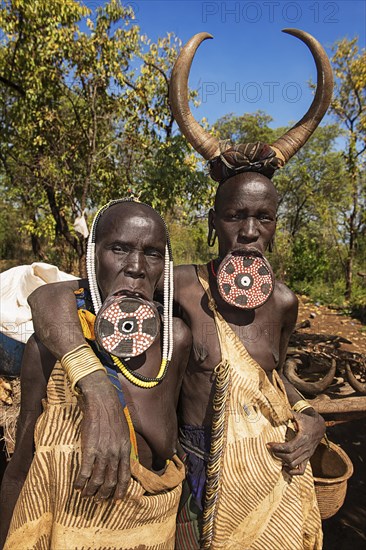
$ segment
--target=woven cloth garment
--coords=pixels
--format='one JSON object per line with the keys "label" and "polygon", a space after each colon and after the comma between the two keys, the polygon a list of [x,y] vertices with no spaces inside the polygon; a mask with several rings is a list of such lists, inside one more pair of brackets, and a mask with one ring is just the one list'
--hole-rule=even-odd
{"label": "woven cloth garment", "polygon": [[131,460],[132,479],[125,498],[119,503],[108,501],[97,503],[91,498],[81,500],[80,493],[72,489],[80,464],[80,428],[82,414],[60,364],[56,363],[47,388],[47,400],[44,411],[37,422],[35,433],[36,452],[30,470],[15,508],[7,540],[4,548],[8,550],[43,549],[106,549],[131,550],[143,547],[147,550],[172,550],[174,544],[176,516],[181,490],[181,482],[184,477],[184,466],[177,457],[173,457],[161,477],[143,467],[138,461]]}
{"label": "woven cloth garment", "polygon": [[285,441],[287,428],[291,422],[292,415],[282,383],[277,373],[273,371],[273,383],[270,382],[265,372],[250,356],[240,340],[219,313],[210,293],[206,266],[200,266],[198,271],[199,279],[209,298],[209,307],[213,311],[223,359],[215,370],[215,394],[210,457],[207,469],[207,479],[201,543],[201,548],[233,550],[317,550],[322,548],[321,520],[316,498],[311,467],[307,466],[304,475],[291,477],[283,471],[281,462],[273,457],[266,447],[266,442]]}
{"label": "woven cloth garment", "polygon": [[211,430],[211,426],[194,426],[184,425],[179,427],[179,441],[186,454],[186,479],[190,487],[192,495],[199,509],[203,509],[204,492],[206,481],[206,468],[210,453]]}

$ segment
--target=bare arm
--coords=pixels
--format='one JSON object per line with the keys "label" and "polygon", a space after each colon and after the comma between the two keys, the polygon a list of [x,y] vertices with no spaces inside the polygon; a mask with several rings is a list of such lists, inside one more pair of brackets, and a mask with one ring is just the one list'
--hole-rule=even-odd
{"label": "bare arm", "polygon": [[[78,386],[82,393],[80,400],[83,416],[81,436],[82,458],[80,469],[75,481],[75,488],[83,491],[81,495],[87,497],[95,495],[99,499],[108,498],[113,495],[115,500],[123,498],[130,480],[130,442],[128,426],[117,393],[105,373],[98,371],[80,379]],[[35,290],[28,299],[32,311],[34,327],[37,335],[47,348],[59,359],[85,342],[77,312],[74,291],[81,287],[86,288],[87,281],[68,281],[46,285]],[[56,310],[58,319],[54,319]]]}
{"label": "bare arm", "polygon": [[[38,288],[28,297],[28,302],[31,308],[34,328],[35,332],[40,340],[50,351],[57,359],[61,359],[61,357],[85,342],[77,312],[74,291],[79,289],[84,281],[74,280],[44,285]],[[57,311],[57,317],[54,315]]]}
{"label": "bare arm", "polygon": [[5,472],[1,488],[0,499],[0,513],[1,519],[0,526],[0,549],[4,545],[14,508],[25,480],[33,458],[34,446],[34,430],[36,422],[42,411],[42,400],[46,395],[47,382],[55,362],[55,359],[45,347],[33,336],[28,342],[25,348],[22,364],[21,375],[21,406],[17,430],[15,452]]}
{"label": "bare arm", "polygon": [[[295,422],[296,432],[295,437],[286,443],[276,443],[270,444],[270,449],[278,458],[282,460],[285,468],[290,475],[302,475],[305,471],[306,465],[313,454],[324,435],[325,431],[325,422],[322,416],[313,408],[309,408],[300,413],[293,413]],[[290,396],[292,401],[296,402],[301,399],[295,388],[283,377],[287,395]]]}
{"label": "bare arm", "polygon": [[[269,444],[271,452],[277,457],[282,460],[285,468],[290,475],[302,475],[305,471],[306,466],[308,461],[314,453],[316,448],[323,436],[325,431],[325,423],[323,418],[312,407],[301,413],[293,413],[296,426],[296,435],[292,440],[285,443],[273,443]],[[288,343],[295,326],[298,312],[298,301],[295,295],[285,287],[285,314],[280,343],[280,362],[279,367],[281,368],[286,358]],[[284,375],[281,375],[290,405],[292,406],[302,398],[295,388],[287,379]]]}

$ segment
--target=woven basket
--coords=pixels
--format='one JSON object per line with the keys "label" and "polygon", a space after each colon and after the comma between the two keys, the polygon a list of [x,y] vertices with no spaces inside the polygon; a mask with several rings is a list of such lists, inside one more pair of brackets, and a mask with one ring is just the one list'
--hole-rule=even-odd
{"label": "woven basket", "polygon": [[347,481],[353,473],[353,465],[347,454],[338,446],[331,442],[322,441],[318,446],[314,454],[310,460],[313,472],[315,488],[318,503],[322,520],[329,518],[336,514],[343,504],[345,499],[347,487]]}

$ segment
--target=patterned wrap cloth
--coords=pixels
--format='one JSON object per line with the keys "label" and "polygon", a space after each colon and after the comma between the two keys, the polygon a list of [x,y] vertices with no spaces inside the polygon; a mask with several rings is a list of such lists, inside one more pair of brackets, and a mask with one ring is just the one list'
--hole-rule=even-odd
{"label": "patterned wrap cloth", "polygon": [[255,172],[260,173],[269,178],[271,178],[276,170],[283,166],[283,162],[277,157],[275,152],[270,145],[261,142],[233,145],[229,142],[220,142],[221,154],[208,162],[210,177],[221,184],[231,177],[243,172]]}
{"label": "patterned wrap cloth", "polygon": [[[125,497],[122,501],[116,502],[109,500],[96,503],[93,498],[82,499],[79,492],[74,491],[73,486],[81,461],[81,431],[82,413],[68,380],[59,362],[55,365],[48,384],[44,410],[37,422],[35,432],[35,456],[14,511],[4,550],[52,549],[95,550],[99,549],[118,550],[172,550],[174,546],[176,517],[181,491],[181,483],[185,475],[183,463],[174,455],[169,462],[164,473],[160,476],[145,468],[139,463],[135,434],[115,368],[108,355],[101,355],[95,345],[90,341],[107,370],[110,378],[117,391],[130,427],[131,447],[131,468],[132,478]],[[79,291],[77,298],[79,313],[84,319],[83,326],[89,337],[93,332],[93,314],[89,311],[85,293]]]}
{"label": "patterned wrap cloth", "polygon": [[[316,498],[311,467],[307,465],[304,475],[291,477],[282,468],[282,463],[268,451],[266,444],[275,441],[285,441],[288,429],[292,424],[293,415],[282,383],[277,373],[273,371],[273,383],[270,382],[264,370],[253,360],[240,340],[218,311],[209,290],[207,266],[198,266],[199,279],[209,299],[209,307],[214,315],[221,351],[221,362],[215,369],[215,390],[210,453],[207,461],[207,441],[202,428],[181,431],[182,445],[188,451],[188,480],[193,488],[184,494],[177,520],[176,550],[198,550],[202,549],[221,550],[322,550],[321,520]],[[206,467],[206,480],[203,513],[200,509],[200,492],[196,489],[202,485],[202,466]],[[197,451],[201,441],[201,459]]]}

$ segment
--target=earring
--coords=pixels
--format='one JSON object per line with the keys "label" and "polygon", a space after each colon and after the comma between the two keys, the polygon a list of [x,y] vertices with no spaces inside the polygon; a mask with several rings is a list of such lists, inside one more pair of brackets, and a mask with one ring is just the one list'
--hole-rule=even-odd
{"label": "earring", "polygon": [[268,245],[268,249],[269,253],[272,253],[274,249],[274,236],[270,241]]}
{"label": "earring", "polygon": [[216,241],[217,236],[216,231],[214,228],[210,227],[209,230],[208,234],[207,241],[209,247],[213,247]]}

